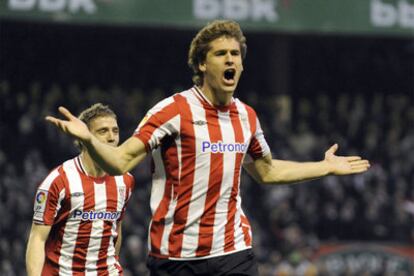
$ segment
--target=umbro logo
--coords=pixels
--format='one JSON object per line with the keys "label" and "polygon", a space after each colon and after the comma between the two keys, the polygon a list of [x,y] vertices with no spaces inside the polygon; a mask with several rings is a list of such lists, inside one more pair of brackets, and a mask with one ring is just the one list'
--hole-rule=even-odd
{"label": "umbro logo", "polygon": [[192,121],[193,124],[196,125],[200,126],[208,124],[207,123],[207,122],[202,120],[198,120],[196,121]]}
{"label": "umbro logo", "polygon": [[84,193],[82,192],[74,192],[76,193],[71,193],[71,196],[74,197],[79,197],[84,195]]}

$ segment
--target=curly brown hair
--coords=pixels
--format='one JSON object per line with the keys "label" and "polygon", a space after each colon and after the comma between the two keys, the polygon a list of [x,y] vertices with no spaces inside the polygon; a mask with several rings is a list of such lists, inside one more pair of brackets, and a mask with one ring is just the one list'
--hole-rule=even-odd
{"label": "curly brown hair", "polygon": [[246,39],[242,32],[240,26],[237,22],[230,20],[216,20],[209,23],[197,33],[197,34],[193,39],[190,46],[188,57],[188,63],[189,67],[193,70],[193,82],[200,87],[203,83],[203,72],[200,71],[199,66],[201,64],[205,61],[207,53],[210,49],[210,42],[214,40],[223,36],[231,38],[235,38],[239,42],[242,58],[244,58],[247,50]]}

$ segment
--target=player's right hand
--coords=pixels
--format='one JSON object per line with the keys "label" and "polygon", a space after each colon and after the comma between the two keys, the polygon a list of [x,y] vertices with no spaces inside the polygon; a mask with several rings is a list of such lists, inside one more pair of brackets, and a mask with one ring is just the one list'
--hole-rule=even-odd
{"label": "player's right hand", "polygon": [[60,113],[64,115],[67,120],[63,120],[52,116],[46,116],[45,120],[53,124],[64,132],[78,139],[86,142],[90,140],[92,136],[86,124],[71,113],[69,110],[62,106],[61,105],[58,109]]}

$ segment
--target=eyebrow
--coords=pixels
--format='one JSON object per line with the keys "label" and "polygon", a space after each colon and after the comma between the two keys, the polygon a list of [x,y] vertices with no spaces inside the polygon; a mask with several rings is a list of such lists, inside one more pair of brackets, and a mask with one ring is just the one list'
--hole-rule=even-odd
{"label": "eyebrow", "polygon": [[113,129],[119,130],[119,127],[100,127],[102,128],[98,128],[96,131],[106,130]]}
{"label": "eyebrow", "polygon": [[242,52],[238,49],[219,49],[215,51],[212,52],[215,54],[230,52],[233,53],[237,52],[235,53],[239,53]]}

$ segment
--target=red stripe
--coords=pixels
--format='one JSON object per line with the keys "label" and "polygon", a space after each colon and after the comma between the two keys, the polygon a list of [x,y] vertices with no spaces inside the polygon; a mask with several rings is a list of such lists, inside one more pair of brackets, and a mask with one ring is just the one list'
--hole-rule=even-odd
{"label": "red stripe", "polygon": [[177,103],[181,115],[180,118],[180,133],[181,137],[185,137],[185,139],[181,139],[182,142],[181,147],[181,154],[182,166],[179,191],[177,197],[177,204],[174,213],[174,217],[173,219],[174,223],[169,238],[169,253],[171,257],[180,257],[182,248],[183,236],[184,229],[186,224],[191,197],[194,178],[195,164],[195,143],[194,130],[192,122],[192,116],[190,107],[183,96],[177,95],[173,97]]}
{"label": "red stripe", "polygon": [[[214,231],[214,226],[216,206],[220,195],[220,191],[223,177],[223,153],[210,153],[210,170],[208,187],[205,204],[204,211],[201,217],[199,228],[199,234],[198,247],[196,251],[196,256],[204,256],[209,254],[212,246]],[[220,127],[217,110],[212,108],[206,108],[206,115],[208,130],[211,143],[216,143],[223,140]]]}
{"label": "red stripe", "polygon": [[[65,191],[65,198],[66,204],[62,205],[55,218],[48,238],[45,247],[45,252],[47,260],[44,267],[45,271],[53,271],[58,270],[58,266],[60,254],[66,222],[71,208],[70,197],[70,190],[67,178],[65,177],[65,173],[61,165],[58,170],[60,177],[55,181],[59,181],[64,187]],[[49,274],[45,273],[44,275],[56,275],[54,274]]]}
{"label": "red stripe", "polygon": [[263,151],[261,146],[257,139],[254,137],[252,137],[249,147],[248,152],[253,159],[255,160],[260,158],[263,157]]}
{"label": "red stripe", "polygon": [[[255,136],[257,129],[257,116],[255,112],[250,106],[246,105],[244,105],[247,111],[251,134],[252,139],[251,139],[248,151],[250,155],[254,158],[259,157],[261,157],[262,150],[260,145],[255,137]],[[249,231],[250,227],[250,223],[244,215],[241,215],[241,224],[247,225],[248,227],[241,225],[244,235],[244,238],[246,246],[251,246],[251,237]],[[259,153],[260,151],[260,156],[258,155]]]}
{"label": "red stripe", "polygon": [[51,225],[54,223],[56,210],[58,203],[60,193],[64,188],[64,183],[61,176],[63,172],[63,169],[61,165],[58,169],[59,174],[58,175],[52,182],[52,183],[49,188],[46,201],[45,207],[45,211],[43,215],[43,223],[47,225]]}
{"label": "red stripe", "polygon": [[250,128],[252,135],[254,135],[257,129],[256,130],[257,126],[256,124],[257,120],[257,116],[254,110],[249,106],[245,104],[244,105],[244,106],[247,112]]}
{"label": "red stripe", "polygon": [[128,201],[129,201],[130,196],[135,186],[135,180],[133,176],[131,174],[127,173],[123,175],[123,180],[127,187],[127,191],[125,200]]}
{"label": "red stripe", "polygon": [[109,276],[109,271],[107,270],[97,270],[97,275],[100,276]]}
{"label": "red stripe", "polygon": [[155,131],[164,123],[170,120],[175,116],[178,114],[177,108],[174,102],[166,106],[156,113],[149,117],[147,121],[145,123],[134,136],[138,138],[146,145],[148,151],[149,149],[150,151],[149,145],[148,143]]}
{"label": "red stripe", "polygon": [[[234,172],[233,185],[228,205],[227,223],[225,227],[225,240],[224,251],[226,252],[235,250],[234,242],[235,228],[235,218],[237,210],[237,199],[239,192],[239,186],[241,166],[243,157],[243,153],[237,153],[236,156]],[[235,105],[233,105],[230,111],[230,115],[231,121],[233,127],[235,140],[236,143],[244,143],[243,131],[240,120],[239,113]]]}
{"label": "red stripe", "polygon": [[[78,271],[85,269],[85,265],[88,247],[89,242],[91,233],[92,225],[92,221],[82,221],[81,219],[78,230],[78,234],[74,251],[73,259],[73,263],[72,267]],[[80,174],[84,196],[84,202],[83,211],[87,212],[94,209],[95,204],[95,200],[94,183],[92,179],[84,175]]]}
{"label": "red stripe", "polygon": [[56,263],[50,262],[51,261],[46,258],[42,270],[41,275],[59,275],[59,267]]}
{"label": "red stripe", "polygon": [[160,254],[161,242],[164,230],[165,224],[165,220],[171,200],[171,196],[173,187],[174,187],[174,198],[176,195],[176,188],[178,185],[178,158],[177,147],[174,140],[170,139],[167,141],[163,141],[161,151],[162,149],[162,158],[165,171],[166,179],[164,194],[162,199],[157,209],[154,213],[152,221],[150,230],[151,248],[151,252],[155,254]]}
{"label": "red stripe", "polygon": [[[98,269],[102,269],[107,268],[107,260],[108,256],[107,255],[110,244],[110,240],[112,239],[112,233],[111,231],[114,223],[117,222],[109,221],[104,220],[103,231],[102,235],[101,244],[98,256],[97,267]],[[118,192],[116,182],[114,177],[109,177],[109,176],[105,178],[106,184],[106,211],[111,212],[116,212],[117,210]],[[99,185],[105,185],[104,183]]]}

